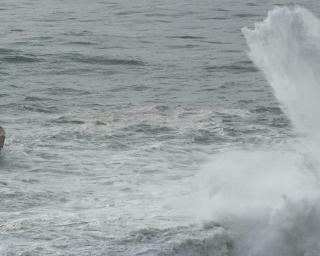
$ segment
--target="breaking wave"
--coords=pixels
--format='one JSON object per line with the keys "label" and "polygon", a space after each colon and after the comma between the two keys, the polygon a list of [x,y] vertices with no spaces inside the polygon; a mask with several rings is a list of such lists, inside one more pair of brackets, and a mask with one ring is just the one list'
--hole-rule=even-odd
{"label": "breaking wave", "polygon": [[313,256],[320,255],[320,156],[318,131],[320,127],[319,111],[320,107],[320,75],[318,71],[320,67],[320,21],[310,11],[298,6],[293,7],[278,7],[268,13],[267,17],[263,22],[255,24],[254,29],[243,28],[243,32],[249,47],[249,55],[252,60],[263,72],[274,92],[283,110],[290,119],[295,130],[299,134],[296,138],[286,143],[262,146],[253,150],[240,150],[224,152],[211,161],[198,176],[196,180],[197,192],[194,198],[194,213],[203,221],[214,221],[219,223],[227,229],[234,242],[232,255],[243,256]]}

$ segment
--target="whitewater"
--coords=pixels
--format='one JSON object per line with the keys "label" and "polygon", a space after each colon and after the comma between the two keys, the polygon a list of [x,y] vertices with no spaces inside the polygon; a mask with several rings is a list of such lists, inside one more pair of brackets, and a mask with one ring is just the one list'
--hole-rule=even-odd
{"label": "whitewater", "polygon": [[294,138],[284,143],[269,145],[263,145],[245,150],[226,151],[216,156],[213,161],[204,167],[203,173],[199,174],[197,180],[196,217],[205,222],[213,220],[228,229],[233,240],[234,244],[231,255],[248,255],[261,256],[265,255],[280,256],[315,256],[320,254],[320,192],[319,111],[320,107],[319,94],[320,87],[319,83],[320,51],[319,45],[320,33],[320,20],[304,7],[277,7],[270,11],[266,19],[260,23],[256,23],[253,29],[243,28],[242,31],[249,47],[248,55],[264,74],[272,88],[275,95],[279,101],[282,109],[290,119],[297,134]]}

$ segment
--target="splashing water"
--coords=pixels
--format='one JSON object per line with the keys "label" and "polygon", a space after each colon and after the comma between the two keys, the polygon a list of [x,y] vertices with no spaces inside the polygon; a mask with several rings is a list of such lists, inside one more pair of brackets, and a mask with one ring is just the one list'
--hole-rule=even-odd
{"label": "splashing water", "polygon": [[320,21],[309,11],[301,7],[296,7],[292,9],[285,7],[277,8],[270,12],[264,22],[256,24],[254,30],[250,30],[246,27],[242,31],[246,39],[250,49],[249,56],[258,67],[262,70],[273,89],[276,96],[282,105],[284,110],[290,118],[297,131],[301,132],[310,137],[318,137],[318,130],[320,127],[320,118],[319,114],[320,104],[319,98],[320,94],[320,77],[319,73],[320,65]]}
{"label": "splashing water", "polygon": [[263,22],[256,24],[253,30],[244,27],[243,32],[249,47],[249,56],[253,61],[264,73],[284,111],[289,117],[298,133],[302,135],[299,142],[276,145],[254,151],[246,151],[226,152],[216,157],[198,177],[197,182],[200,188],[195,200],[198,205],[196,214],[203,220],[213,220],[226,226],[234,238],[234,247],[232,255],[241,256],[313,256],[320,255],[320,157],[318,128],[320,128],[320,74],[318,70],[320,66],[320,21],[309,11],[301,7],[278,7],[271,11]]}

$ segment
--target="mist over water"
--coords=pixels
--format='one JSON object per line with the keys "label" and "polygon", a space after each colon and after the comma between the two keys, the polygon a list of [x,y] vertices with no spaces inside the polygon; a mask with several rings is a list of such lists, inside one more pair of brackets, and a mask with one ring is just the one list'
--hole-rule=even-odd
{"label": "mist over water", "polygon": [[213,161],[206,166],[198,178],[199,193],[197,196],[201,206],[197,208],[196,215],[206,222],[212,220],[223,225],[229,230],[234,243],[232,255],[273,256],[315,256],[320,254],[320,157],[319,142],[320,76],[319,70],[320,64],[320,50],[319,46],[320,32],[320,20],[305,8],[297,7],[278,7],[269,12],[267,17],[262,23],[256,23],[253,30],[246,28],[242,30],[249,47],[249,56],[265,75],[284,111],[289,117],[298,134],[297,138],[278,144],[264,145],[248,150],[227,151],[215,156]]}

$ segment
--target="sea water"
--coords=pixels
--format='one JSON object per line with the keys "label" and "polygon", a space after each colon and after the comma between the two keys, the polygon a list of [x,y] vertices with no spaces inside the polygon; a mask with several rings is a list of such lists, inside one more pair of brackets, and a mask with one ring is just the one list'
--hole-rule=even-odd
{"label": "sea water", "polygon": [[191,255],[314,256],[320,254],[318,238],[320,233],[319,182],[319,107],[318,94],[320,49],[318,44],[320,36],[318,1],[301,1],[302,8],[285,1],[166,1],[114,1],[4,0],[0,7],[1,34],[0,57],[0,125],[6,129],[7,141],[0,157],[0,255]]}

